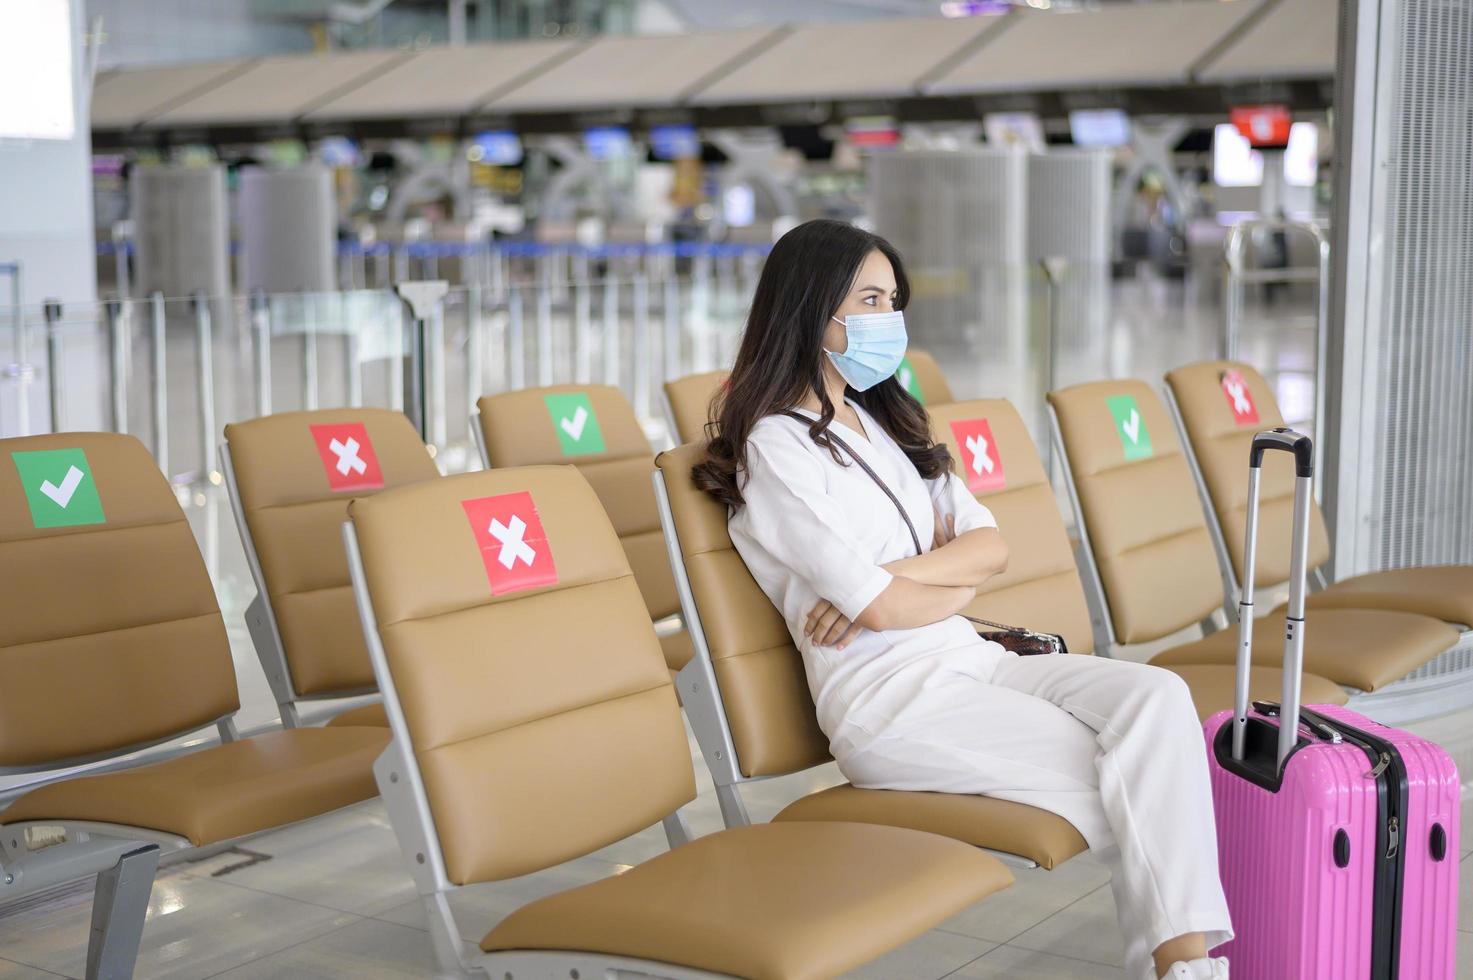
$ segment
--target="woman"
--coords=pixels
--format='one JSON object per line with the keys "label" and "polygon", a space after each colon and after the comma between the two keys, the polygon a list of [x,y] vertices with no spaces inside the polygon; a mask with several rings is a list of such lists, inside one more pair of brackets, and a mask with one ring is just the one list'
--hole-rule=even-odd
{"label": "woman", "polygon": [[1217,980],[1227,977],[1226,960],[1208,958],[1207,950],[1231,938],[1228,912],[1218,878],[1213,814],[1201,731],[1187,689],[1175,675],[1146,665],[1081,656],[1018,656],[979,636],[959,613],[975,596],[977,586],[1005,569],[1009,550],[991,515],[951,473],[949,453],[930,439],[927,415],[893,377],[907,346],[902,315],[910,290],[898,254],[885,240],[840,222],[813,220],[784,235],[767,258],[706,459],[694,470],[696,485],[730,507],[730,536],[760,586],[783,614],[802,656],[821,725],[843,774],[860,787],[989,795],[1047,809],[1068,819],[1109,864],[1132,977]]}

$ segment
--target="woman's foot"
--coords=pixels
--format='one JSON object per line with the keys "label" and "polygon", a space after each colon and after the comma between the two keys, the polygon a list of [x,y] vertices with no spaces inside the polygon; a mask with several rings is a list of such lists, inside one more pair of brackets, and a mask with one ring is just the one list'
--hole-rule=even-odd
{"label": "woman's foot", "polygon": [[1229,980],[1228,961],[1225,957],[1204,958],[1187,961],[1176,961],[1161,980]]}

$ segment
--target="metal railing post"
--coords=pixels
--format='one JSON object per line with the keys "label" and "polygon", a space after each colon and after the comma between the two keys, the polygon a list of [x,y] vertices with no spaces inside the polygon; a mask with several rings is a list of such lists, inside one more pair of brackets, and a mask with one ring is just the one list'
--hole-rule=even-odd
{"label": "metal railing post", "polygon": [[64,346],[61,323],[63,312],[61,301],[52,297],[43,301],[43,315],[46,323],[48,395],[50,432],[62,432],[65,407],[65,387],[63,375]]}
{"label": "metal railing post", "polygon": [[664,370],[662,381],[678,378],[682,373],[680,364],[682,349],[679,284],[675,277],[675,270],[673,259],[663,288],[663,327],[662,349]]}
{"label": "metal railing post", "polygon": [[585,259],[582,265],[583,274],[574,281],[574,375],[576,383],[585,384],[591,382],[592,366],[591,285],[587,277],[587,264]]}
{"label": "metal railing post", "polygon": [[263,289],[257,288],[251,293],[249,303],[251,321],[255,344],[254,380],[258,415],[265,416],[272,414],[271,363],[272,329],[270,301]]}
{"label": "metal railing post", "polygon": [[650,336],[648,283],[645,272],[641,270],[635,274],[632,283],[634,319],[633,354],[633,380],[636,412],[642,420],[650,417],[651,382],[650,371]]}
{"label": "metal railing post", "polygon": [[168,385],[166,355],[166,321],[165,300],[162,291],[154,291],[150,296],[151,329],[150,334],[152,419],[154,440],[154,454],[160,468],[167,477],[169,473],[168,456],[167,391]]}
{"label": "metal railing post", "polygon": [[602,300],[602,328],[601,351],[603,362],[604,383],[611,386],[618,386],[620,371],[619,353],[620,349],[620,334],[618,284],[611,267],[606,272]]}
{"label": "metal railing post", "polygon": [[202,455],[201,472],[208,474],[214,483],[218,473],[214,468],[217,458],[216,446],[212,332],[212,318],[209,299],[203,291],[195,291],[191,297],[197,335],[197,370],[198,376]]}
{"label": "metal railing post", "polygon": [[14,333],[13,340],[14,362],[6,367],[5,373],[15,380],[17,387],[17,434],[23,436],[30,434],[30,412],[29,391],[34,375],[34,367],[29,362],[29,341],[25,317],[22,306],[22,273],[20,262],[0,263],[0,271],[8,272],[11,282],[11,306]]}
{"label": "metal railing post", "polygon": [[467,286],[465,299],[467,328],[465,364],[466,375],[467,413],[474,414],[479,397],[484,393],[484,375],[483,366],[485,346],[484,337],[485,326],[482,308],[482,287],[478,282]]}
{"label": "metal railing post", "polygon": [[127,301],[115,295],[106,300],[105,307],[108,326],[111,372],[111,427],[113,431],[124,434],[128,431],[127,408],[127,393],[131,342],[130,313]]}
{"label": "metal railing post", "polygon": [[555,351],[552,311],[553,287],[548,281],[539,281],[537,288],[536,308],[537,322],[537,377],[539,386],[545,387],[553,384]]}
{"label": "metal railing post", "polygon": [[525,340],[522,289],[515,285],[510,285],[508,295],[508,358],[509,362],[508,379],[509,389],[515,391],[525,387]]}
{"label": "metal railing post", "polygon": [[[1057,388],[1058,339],[1060,332],[1059,327],[1062,309],[1061,292],[1063,281],[1068,271],[1068,260],[1062,257],[1054,256],[1040,259],[1039,265],[1045,279],[1047,300],[1046,335],[1042,350],[1041,381],[1044,397],[1040,399],[1042,417],[1039,433],[1046,432],[1048,427],[1047,393]],[[1044,471],[1051,476],[1052,470],[1053,448],[1051,440],[1042,439]]]}
{"label": "metal railing post", "polygon": [[303,294],[300,299],[303,316],[303,355],[301,365],[301,378],[304,407],[311,412],[319,407],[318,338],[316,322],[316,310],[317,294]]}
{"label": "metal railing post", "polygon": [[422,438],[428,442],[431,434],[431,420],[429,416],[431,396],[427,389],[430,380],[427,376],[427,345],[430,341],[430,323],[435,317],[448,290],[448,283],[443,280],[399,282],[395,289],[411,318],[409,341],[405,366],[406,412]]}

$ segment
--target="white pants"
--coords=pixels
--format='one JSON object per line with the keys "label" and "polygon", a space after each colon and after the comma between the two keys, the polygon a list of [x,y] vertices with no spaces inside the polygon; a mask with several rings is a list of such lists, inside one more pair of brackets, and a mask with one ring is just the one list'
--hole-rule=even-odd
{"label": "white pants", "polygon": [[1021,657],[1004,654],[987,680],[984,673],[948,666],[930,669],[924,678],[910,678],[903,699],[892,702],[883,719],[873,718],[835,741],[840,768],[856,786],[983,795],[1019,802],[1053,812],[1069,820],[1110,868],[1112,887],[1125,944],[1128,975],[1156,980],[1151,953],[1164,941],[1187,933],[1206,932],[1209,949],[1231,938],[1230,919],[1218,873],[1215,826],[1203,734],[1186,685],[1173,673],[1147,665],[1088,656],[1048,655]]}

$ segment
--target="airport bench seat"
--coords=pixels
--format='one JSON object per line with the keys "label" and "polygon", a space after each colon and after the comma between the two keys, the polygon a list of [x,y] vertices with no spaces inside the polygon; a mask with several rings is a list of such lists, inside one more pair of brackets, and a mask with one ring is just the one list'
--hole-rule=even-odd
{"label": "airport bench seat", "polygon": [[299,821],[377,796],[371,768],[374,759],[386,746],[389,734],[385,728],[307,728],[272,732],[135,768],[54,782],[26,793],[0,814],[0,823],[90,821],[128,826],[176,835],[199,847]]}
{"label": "airport bench seat", "polygon": [[1445,565],[1402,568],[1363,574],[1332,583],[1325,589],[1310,596],[1307,601],[1309,609],[1377,609],[1419,614],[1466,627],[1473,627],[1473,565]]}
{"label": "airport bench seat", "polygon": [[386,710],[380,702],[346,710],[336,715],[326,723],[326,727],[355,727],[362,726],[387,728],[389,724]]}
{"label": "airport bench seat", "polygon": [[[1375,691],[1401,679],[1456,644],[1459,635],[1452,626],[1427,616],[1379,609],[1310,610],[1306,613],[1304,670],[1360,691]],[[1235,663],[1238,639],[1236,629],[1219,631],[1201,639],[1157,654],[1152,663],[1165,666]],[[1280,626],[1286,611],[1281,606],[1254,627],[1253,663],[1264,666],[1281,667],[1285,644]]]}
{"label": "airport bench seat", "polygon": [[1058,815],[1023,804],[980,796],[939,793],[862,789],[846,783],[803,797],[786,807],[774,819],[774,823],[817,821],[846,821],[919,830],[957,840],[975,846],[1027,858],[1048,871],[1089,848],[1085,840],[1069,822]]}
{"label": "airport bench seat", "polygon": [[[1159,658],[1151,662],[1176,674],[1188,685],[1200,721],[1204,722],[1216,713],[1234,708],[1235,669],[1231,657],[1227,661],[1202,664],[1192,663],[1160,663]],[[1326,678],[1306,671],[1301,677],[1301,697],[1304,704],[1343,705],[1349,701],[1349,692],[1342,686]],[[1249,681],[1249,700],[1279,702],[1282,696],[1283,671],[1278,667],[1251,666]],[[1236,631],[1225,631],[1216,635],[1230,635]]]}
{"label": "airport bench seat", "polygon": [[617,875],[536,901],[514,912],[481,941],[483,951],[535,949],[586,950],[676,964],[719,974],[762,980],[820,980],[872,960],[1012,882],[1012,875],[995,859],[951,839],[897,828],[840,823],[777,823],[738,828],[703,837]]}

